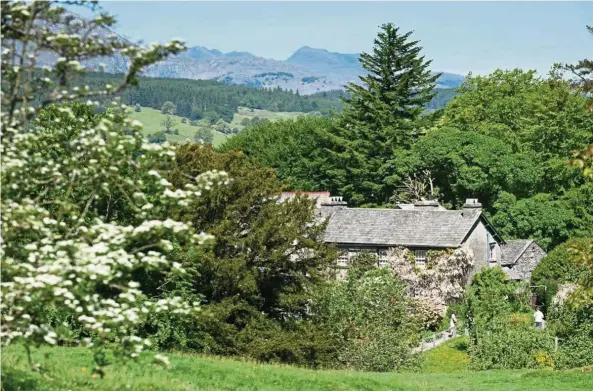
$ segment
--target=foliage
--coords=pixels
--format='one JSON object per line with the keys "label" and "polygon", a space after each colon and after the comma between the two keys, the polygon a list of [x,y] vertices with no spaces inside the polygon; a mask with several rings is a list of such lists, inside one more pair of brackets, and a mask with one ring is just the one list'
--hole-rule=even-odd
{"label": "foliage", "polygon": [[[227,122],[231,121],[239,107],[289,112],[308,112],[319,111],[326,116],[333,112],[340,112],[342,103],[330,94],[297,95],[293,92],[279,89],[265,89],[236,85],[231,85],[209,80],[196,80],[153,78],[140,78],[140,84],[135,88],[127,89],[121,93],[122,102],[128,104],[137,103],[144,107],[148,107],[160,110],[166,102],[170,102],[176,106],[175,114],[193,120],[208,118],[213,123],[221,118]],[[112,83],[119,76],[99,73],[89,73],[80,82],[91,86]]]}
{"label": "foliage", "polygon": [[138,104],[136,104],[134,110],[136,112],[141,112],[142,109],[140,105]]}
{"label": "foliage", "polygon": [[93,379],[87,370],[92,363],[81,348],[44,348],[34,355],[36,360],[44,360],[44,354],[50,357],[46,360],[52,369],[53,376],[26,371],[24,363],[18,360],[21,353],[19,347],[10,347],[3,351],[2,364],[3,385],[7,390],[54,391],[73,389],[84,391],[138,391],[155,390],[180,391],[209,390],[214,391],[252,389],[257,390],[297,390],[328,391],[333,390],[352,391],[364,389],[370,391],[415,391],[419,390],[430,391],[452,390],[461,391],[490,391],[494,389],[513,391],[590,391],[593,380],[593,372],[584,370],[560,371],[534,370],[505,370],[481,372],[451,373],[375,373],[344,371],[327,371],[311,370],[280,365],[261,365],[257,363],[222,358],[180,354],[170,354],[171,367],[168,371],[149,368],[150,360],[144,355],[140,358],[142,365],[114,367],[104,379]]}
{"label": "foliage", "polygon": [[337,161],[332,160],[334,145],[331,130],[336,121],[328,118],[299,117],[291,121],[280,121],[247,128],[239,134],[228,140],[219,149],[223,151],[239,150],[252,159],[265,166],[274,168],[278,177],[286,182],[291,189],[306,191],[330,191],[335,194],[342,194],[341,189],[348,184],[348,166],[340,166]]}
{"label": "foliage", "polygon": [[410,176],[422,177],[422,173],[428,171],[436,194],[441,196],[444,202],[455,208],[461,207],[467,198],[477,198],[489,209],[498,196],[503,191],[525,197],[533,194],[539,184],[543,175],[543,169],[537,164],[537,160],[533,153],[515,153],[508,144],[498,139],[471,131],[463,131],[448,127],[443,127],[424,136],[408,151],[402,152],[391,162],[389,170],[392,174],[386,179],[394,185],[405,183]]}
{"label": "foliage", "polygon": [[170,115],[168,113],[162,121],[161,124],[165,129],[164,133],[172,133],[172,129],[178,124],[177,120],[173,117]]}
{"label": "foliage", "polygon": [[404,285],[387,269],[375,269],[361,273],[350,273],[347,281],[334,281],[319,296],[313,304],[314,320],[323,329],[328,331],[338,351],[337,361],[341,364],[359,370],[382,371],[399,370],[416,366],[416,360],[410,349],[417,337],[414,321],[409,315]]}
{"label": "foliage", "polygon": [[461,314],[466,320],[470,330],[474,332],[479,328],[485,330],[492,324],[495,319],[510,313],[512,310],[511,300],[514,295],[514,290],[512,284],[510,284],[505,273],[499,268],[485,268],[474,276],[472,282],[468,288],[463,300],[464,305]]}
{"label": "foliage", "polygon": [[531,278],[531,286],[539,286],[536,290],[538,297],[538,301],[542,303],[544,307],[544,311],[551,309],[552,299],[556,294],[560,285],[570,282],[577,283],[587,270],[581,265],[577,261],[579,251],[588,251],[593,242],[593,238],[574,238],[567,241],[556,247],[545,256],[538,264],[533,271]]}
{"label": "foliage", "polygon": [[450,251],[428,251],[426,267],[418,267],[410,257],[414,255],[406,248],[397,248],[390,251],[387,260],[387,267],[407,286],[408,294],[417,300],[414,311],[423,314],[423,326],[427,328],[434,327],[444,317],[447,305],[461,298],[471,270],[474,263],[474,257],[472,251],[464,246]]}
{"label": "foliage", "polygon": [[[304,196],[280,203],[277,199],[283,187],[272,170],[255,165],[238,152],[220,153],[198,144],[185,144],[180,146],[176,156],[176,165],[169,173],[168,180],[180,190],[189,184],[188,178],[213,170],[224,170],[232,179],[231,183],[223,187],[216,187],[211,194],[205,194],[192,210],[182,214],[183,221],[215,235],[215,242],[207,248],[187,246],[180,249],[175,258],[189,272],[186,277],[167,282],[162,288],[167,292],[201,296],[205,303],[204,307],[212,316],[207,320],[193,323],[191,327],[179,327],[185,333],[185,347],[179,339],[170,338],[162,348],[181,347],[224,355],[243,355],[269,360],[279,360],[307,365],[320,359],[313,353],[306,353],[315,337],[316,330],[307,331],[307,325],[299,325],[308,319],[308,303],[316,287],[326,281],[323,274],[329,263],[336,259],[336,251],[318,240],[325,227],[313,224],[313,202]],[[301,332],[303,338],[293,340]],[[155,289],[162,283],[155,283]]]}
{"label": "foliage", "polygon": [[555,331],[555,335],[560,338],[559,348],[556,361],[556,368],[570,368],[593,365],[593,305],[589,304],[580,305],[576,307],[569,302],[567,303],[553,306],[549,312],[549,326]]}
{"label": "foliage", "polygon": [[344,139],[349,152],[355,157],[350,163],[354,175],[350,180],[349,188],[344,190],[343,196],[352,204],[364,204],[379,205],[387,202],[393,191],[384,180],[386,166],[398,150],[410,148],[420,135],[423,126],[419,120],[426,104],[434,97],[435,82],[439,75],[431,76],[429,68],[431,61],[425,61],[417,41],[410,40],[411,32],[402,34],[393,24],[384,24],[375,40],[372,53],[361,53],[360,58],[361,66],[370,74],[360,77],[360,82],[350,83],[346,89],[350,97],[344,99],[346,106],[340,118],[340,128],[335,134]]}
{"label": "foliage", "polygon": [[567,81],[563,80],[558,70],[553,69],[547,79],[537,77],[535,71],[525,71],[516,69],[509,71],[498,70],[487,76],[471,76],[466,78],[457,95],[447,106],[444,111],[443,124],[453,126],[465,131],[472,131],[495,137],[511,146],[514,151],[533,151],[547,158],[558,156],[567,158],[573,150],[593,141],[593,136],[590,131],[593,127],[593,114],[586,110],[586,98],[576,93]]}
{"label": "foliage", "polygon": [[213,135],[212,131],[208,128],[199,128],[196,132],[195,137],[194,135],[194,140],[203,144],[212,144],[213,139]]}
{"label": "foliage", "polygon": [[[584,59],[573,65],[567,65],[566,68],[575,76],[573,83],[579,90],[584,92],[588,99],[588,110],[593,113],[593,60],[589,59]],[[576,152],[571,162],[576,167],[582,168],[585,175],[593,178],[593,170],[591,164],[593,160],[593,144],[591,144],[580,151]],[[586,26],[589,33],[593,34],[593,26]]]}
{"label": "foliage", "polygon": [[496,369],[550,368],[554,367],[554,337],[545,329],[535,329],[530,322],[517,322],[501,317],[496,317],[491,320],[488,326],[488,332],[479,332],[476,336],[477,342],[470,344],[470,368],[475,370]]}
{"label": "foliage", "polygon": [[148,142],[153,143],[161,144],[167,141],[166,136],[166,134],[162,131],[158,132],[156,132],[148,136]]}
{"label": "foliage", "polygon": [[162,114],[166,114],[165,115],[169,114],[171,115],[176,114],[177,108],[175,104],[169,101],[168,101],[164,103],[161,109]]}
{"label": "foliage", "polygon": [[[165,46],[154,45],[146,49],[122,42],[115,37],[99,40],[93,30],[114,24],[113,18],[104,13],[91,20],[82,20],[70,15],[59,5],[43,2],[2,2],[2,208],[2,273],[1,336],[3,345],[21,342],[28,348],[33,345],[56,344],[61,330],[51,325],[55,318],[49,308],[74,318],[90,337],[84,341],[95,348],[96,372],[102,374],[101,366],[105,365],[103,349],[109,347],[127,358],[136,358],[148,342],[135,335],[135,328],[144,321],[149,313],[170,310],[172,315],[188,314],[198,309],[197,302],[191,305],[174,296],[151,301],[135,276],[136,271],[147,270],[173,275],[184,271],[179,265],[171,263],[167,255],[174,243],[198,246],[211,236],[197,233],[190,226],[176,219],[178,210],[193,203],[200,194],[222,175],[205,173],[182,190],[172,191],[170,183],[162,178],[160,172],[170,164],[175,153],[171,146],[148,144],[143,141],[140,123],[127,118],[117,101],[105,114],[93,115],[92,102],[72,106],[48,105],[58,102],[119,92],[126,86],[137,84],[136,75],[143,67],[185,49],[181,42],[175,41]],[[129,72],[117,87],[107,85],[101,90],[70,87],[68,79],[84,70],[77,60],[117,53],[130,57]],[[40,51],[55,53],[58,59],[54,68],[45,68],[41,73],[32,71]],[[29,102],[42,102],[40,107],[32,107]],[[155,358],[167,363],[158,354]]]}

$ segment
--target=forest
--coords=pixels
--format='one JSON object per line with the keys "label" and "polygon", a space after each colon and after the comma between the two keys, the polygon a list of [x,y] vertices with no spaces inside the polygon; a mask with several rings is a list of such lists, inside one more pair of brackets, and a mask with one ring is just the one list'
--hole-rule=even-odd
{"label": "forest", "polygon": [[[137,104],[143,107],[149,107],[160,110],[164,103],[171,102],[177,106],[177,114],[190,120],[208,119],[213,123],[220,119],[230,123],[239,106],[243,107],[273,111],[313,113],[317,112],[324,116],[330,116],[333,112],[340,113],[343,106],[341,99],[347,97],[347,93],[341,90],[320,92],[312,95],[301,95],[297,92],[286,91],[279,88],[273,89],[258,88],[245,86],[229,85],[217,81],[152,78],[140,78],[139,86],[127,88],[119,94],[123,102],[132,106]],[[118,80],[118,75],[95,73],[87,73],[77,84],[93,87],[100,87]],[[435,97],[425,105],[427,109],[434,110],[442,108],[455,94],[454,89],[437,89]]]}
{"label": "forest", "polygon": [[[416,348],[433,333],[447,330],[451,313],[457,314],[465,362],[459,366],[467,381],[482,370],[543,370],[582,384],[580,373],[593,365],[593,69],[591,60],[555,65],[544,78],[531,70],[498,70],[486,76],[469,76],[442,109],[426,110],[438,95],[430,63],[411,34],[390,23],[382,24],[371,51],[359,57],[368,75],[346,87],[346,93],[330,92],[305,97],[281,90],[260,90],[211,82],[141,78],[142,68],[187,49],[179,40],[143,48],[112,39],[98,40],[92,33],[99,26],[113,26],[114,18],[103,13],[90,20],[71,18],[63,7],[49,2],[2,2],[2,276],[1,331],[3,351],[2,372],[9,378],[8,389],[56,389],[69,386],[89,389],[125,369],[121,362],[144,366],[144,377],[155,366],[170,367],[169,353],[220,356],[320,370],[391,372],[422,373],[427,357]],[[444,312],[410,294],[410,287],[394,268],[410,259],[390,254],[389,267],[378,267],[377,256],[363,252],[347,267],[347,280],[334,279],[340,250],[322,241],[326,223],[316,222],[314,201],[303,195],[279,203],[279,194],[284,191],[329,191],[356,208],[393,208],[398,203],[434,198],[450,210],[460,208],[466,198],[480,198],[488,218],[505,239],[533,238],[548,252],[527,282],[511,282],[500,267],[483,268],[466,287],[446,280],[460,291]],[[216,148],[198,141],[149,143],[138,120],[129,119],[129,104],[162,109],[167,101],[176,107],[176,113],[195,120],[214,110],[223,119],[240,106],[323,112],[328,116],[254,123]],[[126,75],[86,74],[78,60],[117,53],[129,57],[130,67]],[[443,259],[452,260],[439,278],[455,280],[472,256],[458,249],[431,253],[435,266]],[[61,56],[55,66],[36,70],[34,62],[23,62],[17,46],[32,58],[49,49]],[[542,303],[547,325],[543,330],[532,327],[531,293]],[[537,378],[542,372],[512,372],[504,384],[511,384],[516,373]],[[76,366],[84,354],[93,362],[91,369]],[[145,389],[147,383],[138,382],[129,388]],[[427,276],[412,267],[419,281]],[[50,351],[63,358],[52,363]]]}

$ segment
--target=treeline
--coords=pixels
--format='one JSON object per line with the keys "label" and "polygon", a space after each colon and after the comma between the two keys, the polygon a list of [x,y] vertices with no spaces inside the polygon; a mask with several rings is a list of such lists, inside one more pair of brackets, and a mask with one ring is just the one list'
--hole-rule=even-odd
{"label": "treeline", "polygon": [[[220,118],[227,122],[231,122],[234,114],[238,111],[238,107],[244,107],[274,111],[312,113],[316,112],[323,116],[329,116],[333,113],[340,113],[343,107],[342,98],[348,98],[348,93],[342,90],[336,90],[320,92],[310,95],[302,95],[298,92],[283,90],[279,87],[274,89],[258,88],[226,84],[214,81],[204,80],[171,79],[153,78],[141,78],[138,87],[129,87],[121,93],[123,103],[158,109],[167,101],[173,102],[177,108],[177,114],[191,120],[210,119],[215,121]],[[104,87],[105,84],[114,83],[118,80],[118,75],[95,73],[90,73],[77,82],[94,87]],[[442,108],[453,98],[455,91],[451,89],[437,89],[434,98],[425,105],[426,109],[434,110]]]}
{"label": "treeline", "polygon": [[[308,113],[317,111],[323,115],[329,115],[333,111],[341,111],[342,103],[337,99],[333,98],[336,93],[330,93],[327,98],[320,94],[308,95],[304,96],[294,92],[282,90],[282,88],[266,89],[224,84],[219,82],[203,80],[141,78],[139,86],[126,89],[121,95],[124,103],[132,105],[137,103],[141,106],[160,109],[166,101],[173,102],[177,108],[177,115],[193,120],[211,117],[218,117],[230,123],[239,106],[273,111],[300,112]],[[84,83],[93,86],[102,86],[119,80],[117,75],[95,73],[85,76]]]}

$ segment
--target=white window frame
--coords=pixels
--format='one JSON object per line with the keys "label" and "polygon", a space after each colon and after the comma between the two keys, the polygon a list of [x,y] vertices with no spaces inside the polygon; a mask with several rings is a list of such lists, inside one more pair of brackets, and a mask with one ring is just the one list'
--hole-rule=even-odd
{"label": "white window frame", "polygon": [[337,265],[340,266],[344,267],[348,266],[349,260],[347,251],[343,251],[340,255],[337,260]]}
{"label": "white window frame", "polygon": [[414,252],[414,256],[415,264],[417,267],[424,268],[426,267],[427,254],[427,250],[425,249],[415,249]]}
{"label": "white window frame", "polygon": [[378,265],[379,267],[383,267],[387,266],[388,262],[388,250],[386,249],[378,249],[377,251]]}

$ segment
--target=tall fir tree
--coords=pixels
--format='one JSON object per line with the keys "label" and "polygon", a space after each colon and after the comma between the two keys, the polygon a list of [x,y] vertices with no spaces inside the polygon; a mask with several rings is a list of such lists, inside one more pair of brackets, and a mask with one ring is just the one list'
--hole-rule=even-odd
{"label": "tall fir tree", "polygon": [[384,181],[390,161],[398,149],[407,149],[411,147],[420,134],[422,129],[427,125],[421,116],[425,106],[434,96],[435,82],[440,75],[432,75],[429,69],[431,62],[421,55],[421,48],[416,41],[410,39],[412,32],[401,34],[399,28],[390,23],[382,25],[371,53],[361,53],[360,60],[363,68],[368,71],[368,75],[360,77],[360,82],[350,84],[346,89],[350,97],[342,99],[347,105],[341,118],[339,135],[350,141],[350,148],[357,157],[349,160],[357,162],[357,166],[351,166],[352,183],[344,189],[344,195],[353,205],[381,205],[387,201],[393,190],[391,185]]}

